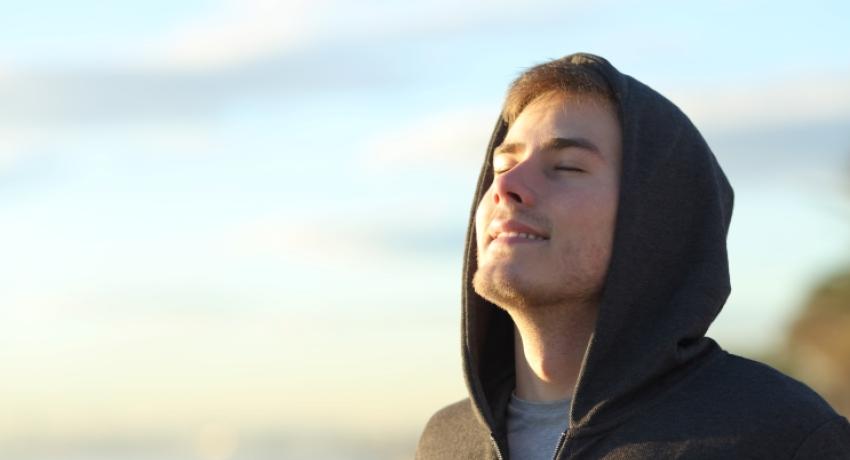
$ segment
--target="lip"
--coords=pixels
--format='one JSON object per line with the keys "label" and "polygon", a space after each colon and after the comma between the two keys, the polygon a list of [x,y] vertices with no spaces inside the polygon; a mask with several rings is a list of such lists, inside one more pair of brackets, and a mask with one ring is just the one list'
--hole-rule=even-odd
{"label": "lip", "polygon": [[506,243],[510,244],[517,243],[541,243],[549,240],[549,236],[544,232],[532,226],[523,223],[517,220],[496,218],[492,220],[488,227],[488,244],[495,242]]}

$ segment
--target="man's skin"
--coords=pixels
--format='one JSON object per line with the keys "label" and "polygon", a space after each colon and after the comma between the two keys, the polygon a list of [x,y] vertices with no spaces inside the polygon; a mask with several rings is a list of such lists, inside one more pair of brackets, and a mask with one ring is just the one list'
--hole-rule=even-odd
{"label": "man's skin", "polygon": [[[508,312],[515,326],[516,397],[531,401],[552,401],[571,398],[588,341],[594,329],[598,304],[611,255],[618,201],[621,161],[621,130],[613,105],[599,96],[550,93],[533,100],[512,124],[502,144],[494,152],[492,184],[478,205],[476,216],[478,269],[472,282],[476,293]],[[531,239],[519,234],[536,235]]]}

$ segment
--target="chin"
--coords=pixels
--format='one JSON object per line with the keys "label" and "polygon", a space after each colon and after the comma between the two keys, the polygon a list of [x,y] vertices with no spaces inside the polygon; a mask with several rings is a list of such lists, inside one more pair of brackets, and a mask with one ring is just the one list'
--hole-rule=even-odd
{"label": "chin", "polygon": [[472,282],[475,292],[488,301],[506,310],[513,308],[522,308],[539,303],[545,295],[546,290],[527,276],[523,276],[522,272],[517,269],[508,269],[501,267],[484,266],[477,269]]}
{"label": "chin", "polygon": [[484,265],[476,270],[472,282],[475,292],[488,301],[505,310],[520,309],[540,308],[562,304],[587,303],[597,303],[603,286],[584,280],[571,283],[566,279],[561,279],[544,281],[541,276],[536,276],[528,270],[522,270],[518,267],[511,267]]}

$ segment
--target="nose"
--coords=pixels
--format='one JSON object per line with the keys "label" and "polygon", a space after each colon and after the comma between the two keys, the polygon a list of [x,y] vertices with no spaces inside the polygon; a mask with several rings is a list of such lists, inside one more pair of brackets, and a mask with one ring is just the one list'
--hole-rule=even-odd
{"label": "nose", "polygon": [[535,201],[533,191],[530,184],[533,179],[531,176],[532,172],[529,167],[528,161],[524,161],[515,165],[507,171],[494,176],[492,186],[492,197],[494,204],[533,206]]}

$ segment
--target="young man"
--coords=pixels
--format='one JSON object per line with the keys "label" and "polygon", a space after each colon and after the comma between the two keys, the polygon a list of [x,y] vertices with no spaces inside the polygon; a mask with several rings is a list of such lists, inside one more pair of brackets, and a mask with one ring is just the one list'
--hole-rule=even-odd
{"label": "young man", "polygon": [[462,330],[464,371],[470,397],[439,410],[426,425],[416,452],[417,459],[665,459],[669,458],[850,459],[850,424],[808,387],[762,364],[729,354],[704,334],[731,292],[725,240],[732,213],[733,191],[710,149],[685,114],[662,96],[594,55],[576,54],[532,68],[513,82],[493,133],[479,180],[465,250]]}

